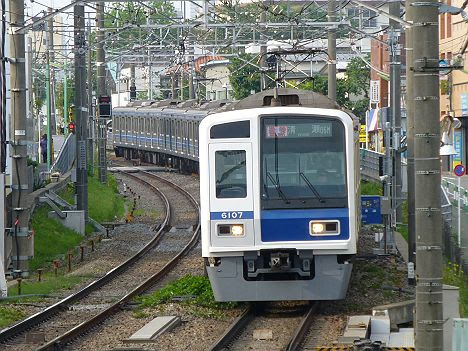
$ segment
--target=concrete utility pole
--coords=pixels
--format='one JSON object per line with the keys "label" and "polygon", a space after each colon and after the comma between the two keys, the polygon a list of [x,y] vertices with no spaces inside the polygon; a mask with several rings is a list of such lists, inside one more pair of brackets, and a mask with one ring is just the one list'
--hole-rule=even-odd
{"label": "concrete utility pole", "polygon": [[86,143],[87,137],[87,121],[86,80],[86,64],[85,56],[86,52],[85,31],[85,14],[83,5],[74,5],[74,46],[75,80],[75,115],[76,121],[75,125],[76,133],[76,152],[77,156],[76,165],[76,198],[77,210],[83,210],[85,214],[85,221],[88,222],[88,188]]}
{"label": "concrete utility pole", "polygon": [[427,0],[423,2],[413,2],[413,30],[414,112],[414,147],[415,185],[416,255],[416,297],[415,342],[416,350],[443,351],[443,335],[442,272],[443,268],[442,251],[441,190],[441,171],[439,151],[440,146],[439,77],[439,65],[438,0]]}
{"label": "concrete utility pole", "polygon": [[[411,26],[407,26],[405,35],[406,45],[406,87],[407,143],[407,176],[408,198],[408,246],[409,262],[415,264],[415,186],[414,163],[414,106],[413,83],[413,76],[414,74],[412,69],[413,65],[413,30]],[[413,21],[413,15],[414,7],[411,5],[415,0],[408,0],[405,2],[406,20],[410,22]]]}
{"label": "concrete utility pole", "polygon": [[[97,34],[97,42],[98,42],[96,55],[97,73],[97,95],[98,99],[104,96],[107,96],[106,83],[106,68],[105,63],[104,40],[105,33],[104,32],[104,4],[96,4],[96,18],[98,31]],[[99,178],[102,183],[107,183],[107,162],[106,151],[107,133],[106,122],[109,116],[101,116],[99,111],[98,121],[98,162]]]}
{"label": "concrete utility pole", "polygon": [[[53,33],[54,21],[54,17],[52,16],[48,19],[47,26],[47,49],[49,57],[50,82],[50,107],[51,115],[50,119],[52,136],[57,134],[56,127],[56,115],[55,110],[56,112],[55,99],[55,76],[54,69],[50,67],[50,63],[55,64],[54,39]],[[53,9],[48,7],[48,13],[51,14],[53,13]],[[48,139],[52,140],[51,138]]]}
{"label": "concrete utility pole", "polygon": [[[393,167],[394,177],[392,183],[392,206],[395,210],[396,222],[401,222],[402,212],[400,204],[402,203],[402,194],[401,153],[399,153],[401,136],[401,73],[400,50],[400,31],[401,27],[399,22],[390,19],[391,33],[390,48],[391,52],[390,73],[390,82],[391,88],[390,103],[392,116],[393,136]],[[400,2],[393,2],[389,4],[389,13],[395,16],[400,16]]]}
{"label": "concrete utility pole", "polygon": [[17,28],[24,26],[24,0],[10,0],[9,4],[10,22],[10,28],[14,34],[11,34],[10,53],[11,51],[10,72],[11,98],[11,137],[12,173],[11,185],[12,193],[12,211],[13,241],[14,251],[13,260],[16,261],[15,268],[20,272],[27,269],[27,263],[32,250],[33,238],[29,237],[28,223],[29,221],[29,213],[26,207],[26,192],[33,190],[28,188],[27,155],[27,150],[28,136],[26,132],[26,93],[25,42],[25,35],[16,33]]}
{"label": "concrete utility pole", "polygon": [[[330,27],[328,30],[328,93],[328,97],[336,102],[336,28]],[[328,13],[327,18],[328,22],[335,22],[336,18],[335,14],[336,12],[336,0],[328,0]]]}
{"label": "concrete utility pole", "polygon": [[88,15],[88,20],[89,24],[87,32],[88,43],[87,70],[87,81],[88,91],[87,89],[88,97],[88,142],[87,146],[88,160],[88,165],[90,173],[94,175],[94,137],[95,133],[94,122],[93,99],[93,82],[92,75],[93,71],[92,66],[92,51],[90,43],[91,31],[91,21]]}

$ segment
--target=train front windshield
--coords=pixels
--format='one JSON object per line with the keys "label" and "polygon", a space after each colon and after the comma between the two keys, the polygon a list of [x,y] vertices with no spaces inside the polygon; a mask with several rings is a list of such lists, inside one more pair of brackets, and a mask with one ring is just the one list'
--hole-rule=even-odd
{"label": "train front windshield", "polygon": [[298,117],[293,116],[289,117],[279,116],[262,118],[261,139],[261,157],[262,161],[261,178],[262,209],[299,208],[334,208],[347,206],[346,165],[345,134],[343,124],[338,120],[318,116]]}

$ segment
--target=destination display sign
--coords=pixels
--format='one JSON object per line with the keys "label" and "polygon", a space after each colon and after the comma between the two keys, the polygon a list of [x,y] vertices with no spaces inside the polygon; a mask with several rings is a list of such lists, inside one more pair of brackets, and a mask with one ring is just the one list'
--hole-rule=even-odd
{"label": "destination display sign", "polygon": [[318,122],[316,123],[299,123],[284,125],[266,125],[265,131],[266,135],[265,134],[266,138],[309,138],[332,137],[332,122]]}

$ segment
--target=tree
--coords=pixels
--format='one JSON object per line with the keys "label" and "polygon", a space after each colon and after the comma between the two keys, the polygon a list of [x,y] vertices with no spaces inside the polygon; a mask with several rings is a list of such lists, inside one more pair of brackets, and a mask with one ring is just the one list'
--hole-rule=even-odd
{"label": "tree", "polygon": [[[121,28],[130,24],[132,28],[121,30],[115,39],[111,39],[106,45],[114,49],[123,48],[129,48],[128,45],[133,43],[138,44],[145,40],[147,41],[152,39],[152,33],[145,30],[141,30],[139,26],[145,24],[170,24],[176,16],[176,12],[172,3],[163,1],[152,1],[146,3],[152,10],[142,6],[136,2],[120,2],[113,5],[110,9],[106,10],[104,18],[104,25],[106,28]],[[114,33],[109,32],[108,35],[113,35]],[[116,29],[116,33],[120,30]]]}
{"label": "tree", "polygon": [[260,73],[257,68],[245,62],[246,61],[251,61],[253,58],[253,56],[249,54],[241,54],[238,56],[244,60],[237,58],[233,58],[228,68],[231,74],[229,78],[231,86],[233,90],[233,97],[236,99],[242,99],[250,95],[252,90],[256,92],[260,92]]}
{"label": "tree", "polygon": [[[358,117],[363,121],[369,105],[369,96],[368,98],[370,79],[370,69],[360,58],[355,57],[348,64],[345,79],[337,79],[337,103],[341,106],[350,110]],[[299,85],[299,89],[310,90],[326,95],[328,94],[328,78],[324,76],[315,76],[310,80]],[[351,99],[351,94],[359,99]]]}

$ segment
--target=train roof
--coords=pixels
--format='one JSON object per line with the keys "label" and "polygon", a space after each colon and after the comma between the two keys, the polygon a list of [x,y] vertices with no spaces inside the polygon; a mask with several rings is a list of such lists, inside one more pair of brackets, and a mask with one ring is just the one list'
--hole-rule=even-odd
{"label": "train roof", "polygon": [[[269,89],[249,96],[241,100],[235,102],[228,106],[226,110],[238,110],[255,108],[279,106],[290,106],[335,109],[342,109],[337,103],[326,96],[312,91],[287,88],[279,88],[277,89]],[[277,95],[277,99],[275,99],[275,95]]]}

